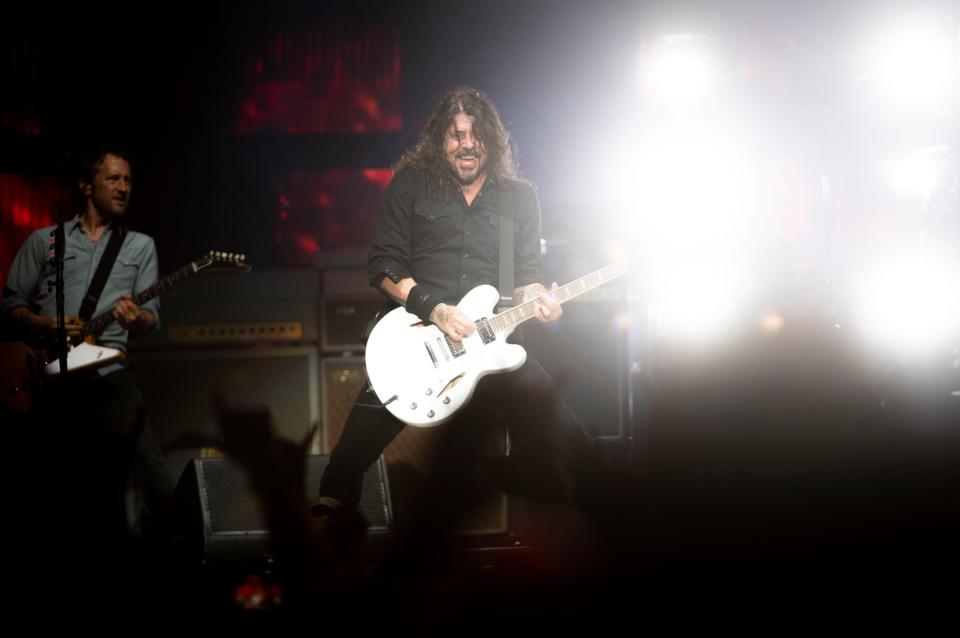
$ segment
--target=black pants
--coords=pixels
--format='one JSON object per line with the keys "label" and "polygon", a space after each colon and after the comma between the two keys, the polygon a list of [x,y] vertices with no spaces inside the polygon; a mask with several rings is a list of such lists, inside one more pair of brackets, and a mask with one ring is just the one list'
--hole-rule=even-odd
{"label": "black pants", "polygon": [[112,535],[122,535],[126,529],[125,496],[130,479],[134,479],[142,487],[148,507],[162,512],[169,507],[175,485],[175,481],[154,439],[139,389],[131,372],[120,369],[105,375],[74,375],[50,386],[39,399],[40,405],[32,419],[35,430],[34,441],[50,455],[57,478],[51,495],[60,510],[79,510],[92,527]]}
{"label": "black pants", "polygon": [[[103,608],[105,602],[135,615],[144,609],[154,610],[176,581],[169,570],[174,563],[167,551],[165,522],[156,518],[157,511],[169,510],[174,482],[153,439],[139,390],[130,371],[120,370],[107,375],[72,375],[58,382],[47,383],[35,399],[35,407],[29,414],[3,415],[6,457],[3,467],[5,496],[4,545],[8,550],[9,578],[23,589],[21,610],[74,619]],[[147,506],[156,526],[146,528],[142,541],[129,534],[124,498],[129,479],[140,477]]]}
{"label": "black pants", "polygon": [[[496,420],[503,419],[508,429],[511,445],[510,457],[497,465],[493,479],[505,491],[568,499],[579,468],[589,461],[593,443],[564,401],[549,375],[535,359],[529,356],[520,369],[507,373],[489,375],[481,380],[470,403],[451,421],[441,426],[444,436],[433,463],[432,479],[448,481],[455,476],[461,476],[466,465],[476,461],[486,439],[494,430]],[[348,417],[340,440],[334,449],[320,485],[320,496],[333,497],[346,506],[356,507],[360,499],[363,474],[405,425],[394,417],[381,405],[371,390],[366,386],[358,396]]]}

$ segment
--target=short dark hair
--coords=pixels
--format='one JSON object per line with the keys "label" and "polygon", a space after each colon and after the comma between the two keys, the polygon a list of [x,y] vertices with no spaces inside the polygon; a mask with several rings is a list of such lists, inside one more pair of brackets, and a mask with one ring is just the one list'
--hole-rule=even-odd
{"label": "short dark hair", "polygon": [[101,144],[83,153],[80,157],[79,178],[87,183],[92,183],[96,175],[102,166],[107,155],[113,155],[127,161],[131,168],[131,172],[133,172],[133,155],[129,150],[118,145],[112,144]]}

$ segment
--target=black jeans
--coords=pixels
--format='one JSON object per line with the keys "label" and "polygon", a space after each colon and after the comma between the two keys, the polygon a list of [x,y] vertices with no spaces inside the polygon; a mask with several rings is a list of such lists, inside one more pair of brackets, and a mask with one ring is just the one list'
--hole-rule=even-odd
{"label": "black jeans", "polygon": [[[483,440],[492,430],[492,420],[502,419],[508,428],[511,446],[510,458],[499,464],[494,479],[505,491],[545,497],[568,499],[579,469],[591,459],[592,441],[565,402],[551,379],[538,361],[528,355],[526,363],[520,368],[509,373],[493,374],[481,379],[469,404],[451,421],[443,425],[444,440],[433,463],[435,480],[448,480],[453,470],[475,461]],[[340,440],[332,452],[320,485],[320,496],[333,497],[345,506],[356,507],[360,499],[363,474],[405,426],[381,405],[369,387],[364,387],[358,396],[348,417]]]}
{"label": "black jeans", "polygon": [[126,528],[125,495],[129,479],[133,478],[142,486],[148,508],[160,512],[169,508],[175,486],[175,481],[153,436],[140,391],[132,374],[125,368],[104,375],[92,374],[73,376],[51,385],[40,399],[42,404],[33,419],[37,442],[50,453],[56,467],[69,481],[53,492],[61,494],[59,509],[78,510],[92,525],[112,534],[123,534]]}
{"label": "black jeans", "polygon": [[[100,609],[106,600],[125,610],[154,609],[167,591],[162,584],[173,583],[163,524],[155,514],[165,507],[169,512],[174,482],[153,439],[139,391],[130,371],[120,370],[107,375],[75,375],[45,384],[30,414],[7,415],[4,442],[8,453],[3,484],[10,498],[6,498],[4,544],[11,549],[8,564],[13,581],[22,584],[25,608],[48,614],[55,610],[64,617],[81,617],[74,612]],[[163,544],[139,543],[129,534],[125,498],[128,479],[140,476],[150,517],[142,540],[155,539]]]}

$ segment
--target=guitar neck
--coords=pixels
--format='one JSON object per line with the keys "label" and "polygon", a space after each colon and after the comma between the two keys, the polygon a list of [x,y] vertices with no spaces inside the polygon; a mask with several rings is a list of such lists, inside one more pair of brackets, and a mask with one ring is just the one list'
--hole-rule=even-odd
{"label": "guitar neck", "polygon": [[[627,269],[625,262],[621,260],[577,279],[548,293],[562,304],[593,289],[625,274]],[[491,325],[497,333],[511,330],[525,321],[534,317],[537,311],[537,300],[533,299],[498,314],[489,321]]]}
{"label": "guitar neck", "polygon": [[[163,278],[148,288],[133,296],[132,300],[138,306],[158,296],[167,292],[198,272],[196,264],[192,262],[190,264]],[[111,309],[98,314],[85,324],[81,334],[85,338],[89,336],[98,334],[108,327],[115,319]]]}

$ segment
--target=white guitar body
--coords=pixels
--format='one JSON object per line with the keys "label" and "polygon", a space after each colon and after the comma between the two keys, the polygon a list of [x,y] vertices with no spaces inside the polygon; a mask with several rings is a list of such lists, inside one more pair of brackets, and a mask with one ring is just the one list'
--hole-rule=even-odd
{"label": "white guitar body", "polygon": [[[470,400],[479,380],[488,373],[516,370],[526,361],[526,352],[521,346],[505,342],[512,329],[496,333],[491,341],[488,331],[486,344],[481,329],[461,341],[462,349],[448,338],[434,325],[424,325],[419,318],[399,307],[386,315],[377,323],[368,340],[366,351],[366,371],[371,384],[378,398],[393,415],[409,425],[424,427],[439,425],[450,419],[456,411]],[[493,310],[500,297],[496,289],[488,284],[472,289],[458,304],[458,308],[476,322],[493,316]]]}
{"label": "white guitar body", "polygon": [[[83,342],[77,345],[70,348],[67,354],[67,370],[72,372],[84,369],[94,369],[122,360],[125,354],[117,349]],[[49,377],[58,376],[61,372],[59,359],[55,359],[44,367],[44,374]]]}

